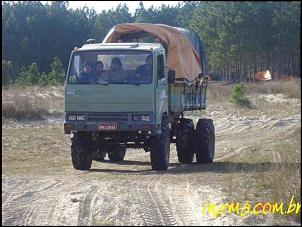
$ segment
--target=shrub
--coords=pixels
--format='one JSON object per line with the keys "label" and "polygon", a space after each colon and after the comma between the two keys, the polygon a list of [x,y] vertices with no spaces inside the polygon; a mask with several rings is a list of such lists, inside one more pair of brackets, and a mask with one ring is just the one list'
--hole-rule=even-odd
{"label": "shrub", "polygon": [[234,87],[233,92],[230,97],[230,102],[234,103],[239,107],[249,107],[251,106],[251,102],[250,102],[249,98],[246,97],[247,88],[243,82],[240,82]]}

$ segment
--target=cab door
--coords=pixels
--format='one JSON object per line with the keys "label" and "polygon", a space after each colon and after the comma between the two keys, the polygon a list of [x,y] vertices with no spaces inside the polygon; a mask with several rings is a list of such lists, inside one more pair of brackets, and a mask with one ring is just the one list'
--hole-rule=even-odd
{"label": "cab door", "polygon": [[162,54],[157,54],[159,55],[155,55],[156,59],[154,66],[156,74],[155,78],[156,82],[155,94],[156,112],[156,119],[157,121],[161,121],[162,115],[164,113],[168,113],[168,81],[166,69],[164,66],[165,61],[164,60],[164,55]]}

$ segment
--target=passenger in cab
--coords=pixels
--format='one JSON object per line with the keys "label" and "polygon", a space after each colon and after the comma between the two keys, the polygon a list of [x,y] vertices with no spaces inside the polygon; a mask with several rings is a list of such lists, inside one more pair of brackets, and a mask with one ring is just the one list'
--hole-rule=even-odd
{"label": "passenger in cab", "polygon": [[103,67],[104,69],[104,65],[102,61],[97,61],[95,65],[95,69],[94,72],[98,78],[101,78],[103,76],[104,72]]}
{"label": "passenger in cab", "polygon": [[114,57],[111,62],[111,65],[110,69],[108,69],[104,75],[104,79],[109,83],[124,83],[124,80],[125,82],[127,72],[126,71],[122,66],[121,60],[117,57]]}
{"label": "passenger in cab", "polygon": [[78,83],[82,83],[86,84],[91,83],[96,83],[98,80],[97,76],[93,73],[93,64],[90,62],[85,62],[83,65],[83,70],[79,75],[77,78],[76,82]]}
{"label": "passenger in cab", "polygon": [[146,63],[138,67],[137,68],[135,72],[133,77],[126,81],[129,83],[150,83],[152,78],[152,55],[148,55],[145,61]]}

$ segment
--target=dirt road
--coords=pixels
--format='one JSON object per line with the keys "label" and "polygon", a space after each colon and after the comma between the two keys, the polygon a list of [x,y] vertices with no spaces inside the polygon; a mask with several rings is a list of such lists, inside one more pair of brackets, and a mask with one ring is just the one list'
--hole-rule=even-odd
{"label": "dirt road", "polygon": [[[244,156],[263,156],[264,162],[272,165],[278,161],[278,155],[271,150],[268,156],[268,144],[272,144],[292,133],[301,123],[301,113],[300,108],[294,109],[291,115],[269,115],[253,114],[243,116],[235,112],[231,113],[224,111],[224,107],[218,105],[210,106],[206,116],[214,120],[216,135],[215,163],[198,165],[194,159],[193,164],[187,165],[180,164],[177,159],[175,145],[171,144],[170,166],[167,171],[151,171],[150,159],[149,154],[141,150],[128,149],[124,161],[118,163],[110,162],[107,157],[104,162],[93,162],[91,170],[87,171],[77,171],[72,168],[70,153],[70,141],[69,136],[63,134],[62,122],[57,120],[39,123],[15,124],[17,123],[2,124],[2,225],[6,226],[35,225],[50,225],[54,226],[71,225],[136,225],[143,226],[147,225],[188,226],[195,225],[199,226],[210,225],[266,225],[272,219],[272,215],[258,215],[251,214],[243,216],[233,213],[226,212],[215,217],[211,214],[201,212],[203,205],[209,203],[220,205],[239,197],[240,192],[246,192],[240,184],[253,174],[251,170],[255,164],[248,162]],[[238,171],[233,172],[229,169],[236,164]],[[197,121],[198,117],[195,112],[191,117]],[[230,197],[236,189],[238,195]],[[235,187],[230,181],[237,182]]]}

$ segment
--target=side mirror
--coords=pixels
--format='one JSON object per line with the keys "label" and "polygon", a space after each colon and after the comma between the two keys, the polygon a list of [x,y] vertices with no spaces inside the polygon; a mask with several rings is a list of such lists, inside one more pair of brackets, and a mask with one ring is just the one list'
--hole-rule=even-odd
{"label": "side mirror", "polygon": [[169,70],[168,73],[168,83],[174,83],[175,79],[175,70]]}

